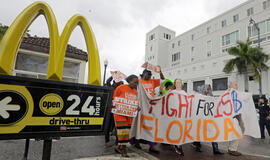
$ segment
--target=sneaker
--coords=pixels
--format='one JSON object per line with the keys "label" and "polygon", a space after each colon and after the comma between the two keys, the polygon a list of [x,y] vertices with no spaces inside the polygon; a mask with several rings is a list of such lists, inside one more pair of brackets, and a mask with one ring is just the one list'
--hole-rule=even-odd
{"label": "sneaker", "polygon": [[228,153],[233,156],[241,156],[243,154],[239,153],[241,152],[235,151],[228,150]]}
{"label": "sneaker", "polygon": [[184,156],[184,153],[182,149],[182,146],[178,146],[174,145],[175,152],[179,155]]}

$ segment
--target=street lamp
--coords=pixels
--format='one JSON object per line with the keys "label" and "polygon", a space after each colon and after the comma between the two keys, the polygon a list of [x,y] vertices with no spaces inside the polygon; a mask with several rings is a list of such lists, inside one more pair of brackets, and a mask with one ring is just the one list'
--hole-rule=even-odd
{"label": "street lamp", "polygon": [[106,69],[108,65],[108,60],[106,58],[104,61],[104,72],[103,83],[103,87],[105,84],[105,79],[106,73]]}
{"label": "street lamp", "polygon": [[[257,23],[251,18],[250,17],[249,24],[250,25],[252,25],[257,29],[258,33],[258,51],[260,55],[260,40],[261,42],[260,37],[260,28],[259,28]],[[262,85],[261,78],[262,80],[261,67],[260,69],[261,65],[261,59],[259,59],[259,68],[258,68],[260,76],[259,83],[259,94],[261,98],[262,96]],[[252,31],[252,28],[251,29]]]}

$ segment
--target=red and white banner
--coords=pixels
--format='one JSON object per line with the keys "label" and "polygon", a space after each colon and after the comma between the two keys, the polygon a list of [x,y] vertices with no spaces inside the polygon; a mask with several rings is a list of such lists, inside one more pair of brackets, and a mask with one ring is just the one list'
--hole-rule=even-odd
{"label": "red and white banner", "polygon": [[142,67],[155,72],[158,73],[160,73],[160,66],[151,64],[152,63],[146,62],[140,67]]}
{"label": "red and white banner", "polygon": [[112,76],[114,81],[117,83],[121,81],[127,77],[126,75],[119,71],[112,71],[110,72]]}
{"label": "red and white banner", "polygon": [[[130,137],[135,137],[138,139],[144,139],[152,142],[165,143],[179,145],[186,143],[190,143],[194,141],[211,142],[216,142],[229,141],[241,138],[244,135],[248,135],[256,138],[260,138],[260,131],[254,103],[252,99],[252,94],[233,90],[226,92],[219,97],[205,96],[197,93],[186,96],[173,91],[168,92],[164,97],[152,98],[146,95],[145,90],[141,84],[139,84],[137,92],[141,110],[133,120],[132,129],[131,127]],[[241,117],[244,124],[244,129],[240,127],[239,122],[237,118]]]}
{"label": "red and white banner", "polygon": [[112,108],[112,113],[113,113],[126,116],[131,117],[135,117],[137,114],[137,110],[139,102],[140,101],[134,100],[130,100],[125,98],[115,97],[113,101],[113,104],[114,108]]}

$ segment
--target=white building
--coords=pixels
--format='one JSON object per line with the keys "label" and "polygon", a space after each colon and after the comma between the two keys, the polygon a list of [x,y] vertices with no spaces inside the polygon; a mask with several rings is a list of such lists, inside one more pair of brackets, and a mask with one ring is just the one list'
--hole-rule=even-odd
{"label": "white building", "polygon": [[[257,36],[255,27],[250,27],[249,22],[251,17],[258,23],[261,31],[261,46],[266,54],[270,54],[270,0],[248,0],[248,1],[212,19],[180,35],[176,36],[174,31],[159,25],[146,34],[146,39],[145,60],[153,64],[159,64],[162,68],[164,75],[169,78],[174,79],[177,77],[181,78],[185,83],[184,87],[189,93],[197,88],[198,85],[207,84],[211,84],[214,96],[222,93],[227,89],[229,81],[235,81],[239,82],[239,89],[243,91],[244,89],[244,76],[237,73],[236,71],[229,76],[222,71],[228,59],[233,58],[227,54],[227,49],[235,45],[237,40],[244,41],[249,37],[253,43],[253,47],[257,47]],[[270,71],[262,73],[262,91],[268,98],[270,95]],[[257,81],[253,80],[252,74],[249,72],[249,91],[255,95],[259,95],[259,85]],[[270,61],[266,64],[270,67]]]}

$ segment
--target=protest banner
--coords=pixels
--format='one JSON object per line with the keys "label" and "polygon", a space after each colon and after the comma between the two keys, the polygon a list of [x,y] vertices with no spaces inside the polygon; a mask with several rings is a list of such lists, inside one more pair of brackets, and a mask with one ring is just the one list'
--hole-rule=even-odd
{"label": "protest banner", "polygon": [[[163,97],[154,98],[148,97],[143,86],[139,83],[138,90],[138,97],[141,109],[137,116],[134,118],[131,130],[130,137],[135,137],[138,139],[142,139],[154,142],[180,145],[186,143],[190,143],[194,141],[209,142],[218,142],[229,141],[241,138],[244,135],[248,135],[256,138],[260,138],[260,133],[255,109],[251,94],[249,93],[239,92],[235,90],[227,91],[219,97],[215,97],[205,96],[197,93],[186,96],[173,91],[169,92]],[[243,119],[245,130],[242,132],[237,119],[237,116]]]}
{"label": "protest banner", "polygon": [[114,108],[112,108],[112,113],[113,113],[126,116],[131,117],[135,117],[137,114],[137,110],[139,102],[136,100],[132,100],[124,98],[116,97],[115,97],[113,101],[113,104]]}
{"label": "protest banner", "polygon": [[112,76],[114,81],[117,83],[121,81],[127,77],[126,75],[119,71],[112,71],[110,72]]}
{"label": "protest banner", "polygon": [[140,67],[142,67],[148,69],[148,70],[153,71],[157,73],[160,73],[160,66],[151,64],[152,63],[146,62]]}

